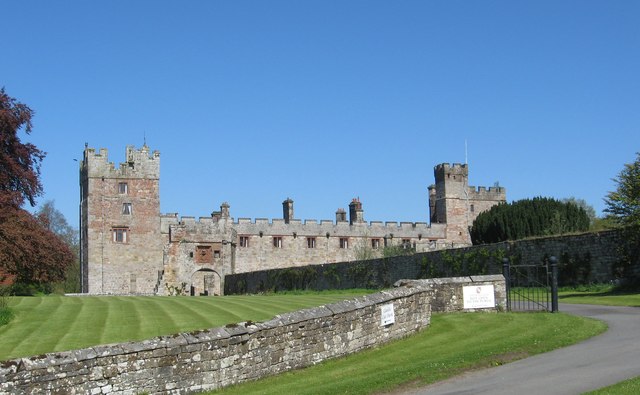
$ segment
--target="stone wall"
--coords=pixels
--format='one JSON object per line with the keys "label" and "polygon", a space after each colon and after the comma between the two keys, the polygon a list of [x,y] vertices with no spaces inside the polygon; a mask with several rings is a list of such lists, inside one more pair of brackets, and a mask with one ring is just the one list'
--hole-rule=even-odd
{"label": "stone wall", "polygon": [[[624,276],[618,269],[621,258],[618,251],[621,240],[619,231],[605,231],[566,236],[550,237],[469,247],[362,261],[346,262],[235,274],[225,277],[225,294],[244,293],[255,293],[293,289],[317,289],[384,288],[401,279],[417,279],[495,274],[502,274],[502,259],[507,257],[515,264],[542,264],[549,256],[556,256],[559,261],[559,285],[564,286],[581,284],[618,282]],[[639,267],[640,263],[636,262],[635,267]]]}
{"label": "stone wall", "polygon": [[86,148],[80,170],[81,178],[81,252],[83,280],[82,284],[83,292],[93,294],[152,294],[157,284],[158,274],[163,268],[162,241],[160,231],[159,170],[160,160],[158,151],[151,153],[146,145],[138,151],[129,145],[126,150],[126,161],[117,167],[108,158],[107,149],[101,149],[98,154],[92,148]]}
{"label": "stone wall", "polygon": [[[504,280],[501,276],[486,277],[446,279],[400,282],[398,288],[320,307],[279,315],[263,324],[248,322],[207,330],[160,337],[145,341],[94,347],[75,351],[61,352],[7,361],[0,363],[0,393],[22,394],[43,393],[70,394],[135,394],[143,392],[180,394],[215,389],[315,364],[327,359],[346,355],[421,331],[429,326],[432,308],[439,311],[461,310],[464,285],[494,285],[496,307],[485,309],[494,312],[506,304]],[[393,321],[382,321],[391,317],[387,314],[391,305],[393,313]]]}
{"label": "stone wall", "polygon": [[[405,242],[419,251],[425,251],[452,246],[444,240],[447,225],[441,224],[383,222],[379,221],[351,223],[347,221],[340,222],[291,219],[288,224],[282,219],[259,219],[253,220],[240,218],[234,226],[238,236],[243,238],[243,243],[237,242],[235,272],[238,273],[323,263],[332,263],[357,259],[358,254],[366,247],[372,256],[380,256],[384,246],[398,246]],[[277,244],[275,238],[280,239]]]}
{"label": "stone wall", "polygon": [[[327,359],[347,354],[416,332],[427,327],[430,321],[430,292],[415,288],[402,288],[352,300],[278,316],[264,323],[244,323],[204,331],[161,337],[147,341],[107,346],[99,346],[83,350],[57,353],[5,362],[0,366],[0,392],[16,394],[47,393],[90,394],[133,394],[145,391],[151,393],[187,393],[218,388],[314,364]],[[392,303],[394,308],[395,324],[381,327],[381,305]]]}
{"label": "stone wall", "polygon": [[[507,297],[505,279],[503,275],[486,275],[482,276],[475,276],[425,279],[411,280],[399,280],[393,286],[400,287],[405,287],[431,290],[431,312],[438,312],[474,311],[485,310],[506,311]],[[465,308],[463,291],[464,287],[471,286],[482,286],[485,285],[493,285],[494,289],[495,307],[491,309],[481,309]]]}

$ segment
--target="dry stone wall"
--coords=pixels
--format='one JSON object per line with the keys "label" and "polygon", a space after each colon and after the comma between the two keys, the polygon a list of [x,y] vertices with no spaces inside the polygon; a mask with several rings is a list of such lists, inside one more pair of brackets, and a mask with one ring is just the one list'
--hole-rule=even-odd
{"label": "dry stone wall", "polygon": [[[272,320],[262,323],[244,323],[203,331],[161,337],[146,341],[104,346],[7,361],[0,364],[0,394],[135,394],[140,392],[181,394],[218,388],[314,364],[324,360],[348,354],[417,332],[428,327],[431,313],[431,289],[403,287],[351,300],[277,316]],[[395,322],[382,326],[382,309],[384,305],[393,305]]]}
{"label": "dry stone wall", "polygon": [[397,287],[407,287],[411,288],[416,287],[420,289],[427,289],[431,290],[431,311],[436,312],[479,311],[488,309],[485,308],[475,309],[464,306],[464,287],[472,286],[476,287],[480,286],[493,285],[495,305],[488,310],[506,311],[507,296],[504,276],[500,275],[487,275],[481,276],[442,278],[411,280],[400,280],[394,285]]}

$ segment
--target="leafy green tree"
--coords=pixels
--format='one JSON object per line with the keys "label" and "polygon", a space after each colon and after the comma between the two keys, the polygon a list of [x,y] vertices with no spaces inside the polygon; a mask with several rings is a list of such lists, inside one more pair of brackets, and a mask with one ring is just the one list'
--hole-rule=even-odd
{"label": "leafy green tree", "polygon": [[526,199],[507,204],[501,204],[493,207],[489,210],[480,214],[475,220],[471,229],[471,236],[473,244],[482,244],[521,239],[525,237],[554,235],[577,231],[584,231],[588,230],[590,223],[589,217],[583,208],[572,202],[562,202],[549,198],[538,197],[531,199]]}
{"label": "leafy green tree", "polygon": [[640,275],[637,270],[640,264],[640,153],[636,153],[636,158],[634,162],[625,164],[623,169],[614,180],[618,186],[615,191],[609,192],[605,200],[606,207],[604,211],[610,214],[609,219],[622,228],[621,234],[622,238],[618,251],[621,258],[616,269],[620,276],[626,280],[621,285],[635,290],[640,289]]}
{"label": "leafy green tree", "polygon": [[609,192],[605,200],[606,207],[604,211],[610,214],[618,224],[628,226],[640,226],[640,152],[636,154],[636,160],[632,163],[625,164],[624,168],[614,180],[618,186],[615,191]]}
{"label": "leafy green tree", "polygon": [[73,263],[68,267],[65,280],[62,283],[56,284],[56,288],[60,291],[67,293],[75,293],[80,292],[80,273],[79,250],[79,237],[77,229],[70,226],[62,213],[56,208],[53,200],[46,200],[38,209],[35,214],[37,218],[43,226],[58,236],[69,248],[73,254],[74,258]]}

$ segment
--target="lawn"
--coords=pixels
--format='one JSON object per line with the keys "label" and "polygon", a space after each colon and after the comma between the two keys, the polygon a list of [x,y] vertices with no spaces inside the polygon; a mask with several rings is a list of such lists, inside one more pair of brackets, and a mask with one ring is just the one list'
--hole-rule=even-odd
{"label": "lawn", "polygon": [[367,394],[419,387],[442,380],[472,369],[493,366],[572,344],[606,330],[606,325],[599,321],[564,314],[536,313],[459,313],[445,314],[433,314],[431,326],[426,330],[408,338],[374,349],[323,363],[315,366],[220,390],[211,394],[337,394]]}
{"label": "lawn", "polygon": [[[255,382],[225,389],[224,393],[301,393],[327,394],[340,393],[361,394],[392,390],[399,387],[413,387],[435,382],[471,369],[496,365],[574,343],[604,331],[604,323],[565,314],[524,313],[458,313],[454,314],[434,314],[430,328],[416,335],[379,348]],[[367,293],[361,290],[353,291],[307,294],[278,294],[259,296],[231,296],[211,298],[173,297],[74,297],[51,296],[11,298],[9,303],[16,317],[8,324],[0,327],[0,360],[103,344],[145,339],[155,336],[220,326],[241,321],[264,321],[280,313],[334,302]]]}
{"label": "lawn", "polygon": [[564,289],[559,292],[559,300],[561,303],[586,304],[640,307],[640,292],[625,292],[617,291],[611,286],[595,287],[583,289]]}
{"label": "lawn", "polygon": [[637,378],[630,379],[611,386],[602,388],[595,391],[589,392],[584,395],[636,395],[640,393],[640,377],[635,377]]}
{"label": "lawn", "polygon": [[147,339],[157,336],[209,328],[245,321],[265,321],[280,313],[317,306],[355,297],[370,292],[363,290],[301,294],[277,294],[262,296],[233,296],[201,298],[183,297],[86,296],[80,297],[50,296],[24,297],[10,297],[8,303],[15,317],[7,324],[0,326],[0,360],[73,349],[84,348],[96,345]]}

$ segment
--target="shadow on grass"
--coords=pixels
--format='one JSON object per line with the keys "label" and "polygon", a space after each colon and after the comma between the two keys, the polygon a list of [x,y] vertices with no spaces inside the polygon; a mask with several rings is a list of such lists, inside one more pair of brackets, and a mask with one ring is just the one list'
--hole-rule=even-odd
{"label": "shadow on grass", "polygon": [[564,292],[559,295],[559,299],[579,297],[594,297],[617,296],[629,296],[636,295],[640,293],[640,291],[626,291],[610,290],[612,291],[600,292],[581,292],[577,291],[570,293]]}

